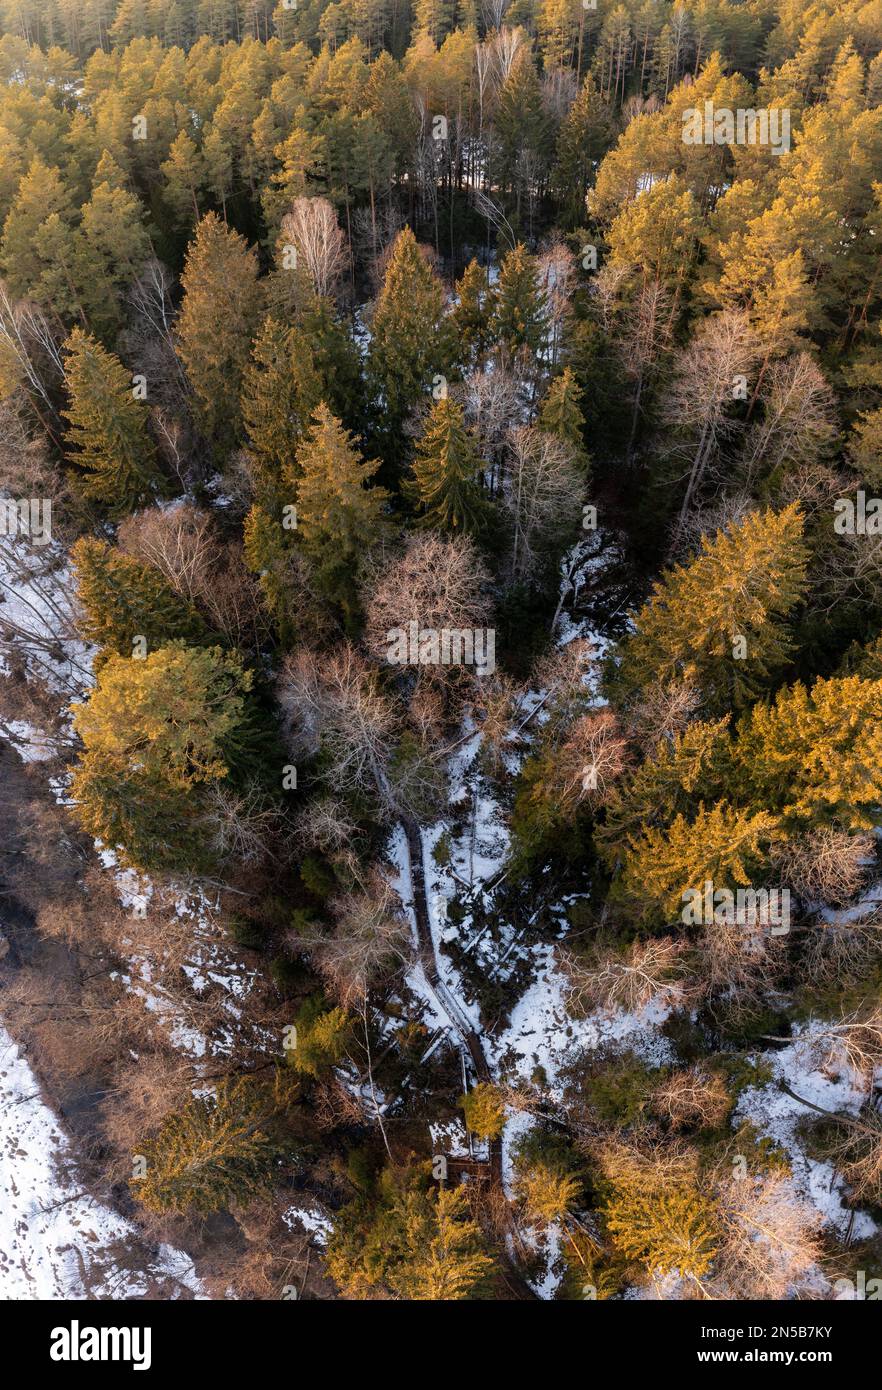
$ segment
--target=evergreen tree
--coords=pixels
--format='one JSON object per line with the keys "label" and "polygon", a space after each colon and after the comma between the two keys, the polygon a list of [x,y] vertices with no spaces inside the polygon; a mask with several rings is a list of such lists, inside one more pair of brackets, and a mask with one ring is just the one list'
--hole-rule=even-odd
{"label": "evergreen tree", "polygon": [[174,591],[157,571],[98,539],[83,537],[74,546],[71,553],[78,600],[84,615],[79,625],[84,639],[104,649],[102,657],[115,653],[121,656],[132,656],[136,638],[143,638],[147,650],[154,650],[177,638],[194,645],[211,641],[211,634],[197,611]]}
{"label": "evergreen tree", "polygon": [[[58,168],[48,166],[42,158],[35,157],[19,185],[3,227],[2,242],[2,268],[12,294],[18,297],[30,296],[62,313],[78,312],[77,294],[71,277],[67,280],[67,296],[50,302],[47,291],[56,285],[56,270],[70,268],[73,256],[73,211],[71,195]],[[50,240],[59,241],[55,228],[65,244],[60,264],[52,262]]]}
{"label": "evergreen tree", "polygon": [[756,705],[741,722],[734,747],[736,788],[755,804],[775,809],[792,825],[836,824],[850,829],[871,828],[882,791],[882,680],[866,680],[858,676],[817,680],[809,690],[802,682],[779,691],[772,705]]}
{"label": "evergreen tree", "polygon": [[648,826],[643,832],[632,835],[624,855],[624,866],[614,889],[615,895],[626,901],[646,919],[659,924],[678,920],[689,899],[684,894],[703,892],[706,881],[712,882],[715,890],[752,886],[755,873],[766,864],[768,847],[779,828],[778,818],[764,811],[748,812],[720,803],[708,809],[700,802],[694,820],[678,814],[664,831]]}
{"label": "evergreen tree", "polygon": [[493,1267],[478,1226],[470,1216],[464,1188],[438,1189],[430,1186],[423,1168],[401,1170],[387,1169],[381,1177],[377,1194],[372,1198],[360,1197],[341,1210],[328,1246],[326,1261],[329,1272],[347,1298],[365,1299],[384,1292],[403,1299],[457,1301],[479,1296]]}
{"label": "evergreen tree", "polygon": [[798,505],[793,504],[780,512],[754,512],[709,540],[705,539],[698,557],[687,566],[677,565],[663,573],[646,604],[634,617],[635,633],[625,643],[620,667],[611,683],[623,693],[633,693],[654,681],[685,680],[699,685],[709,709],[739,707],[756,695],[788,658],[790,647],[783,619],[794,610],[804,593],[807,552],[802,540],[803,519]]}
{"label": "evergreen tree", "polygon": [[338,1006],[327,1009],[321,995],[315,995],[303,1006],[296,1019],[296,1046],[288,1050],[288,1060],[295,1070],[315,1078],[325,1075],[343,1061],[351,1044],[352,1025],[347,1012]]}
{"label": "evergreen tree", "polygon": [[172,214],[177,227],[188,228],[197,222],[200,216],[199,197],[205,178],[204,162],[197,146],[185,130],[181,129],[170,147],[168,158],[160,167],[166,183],[162,195]]}
{"label": "evergreen tree", "polygon": [[505,351],[513,355],[524,349],[536,357],[546,339],[549,327],[549,321],[547,301],[539,282],[536,258],[527,252],[522,243],[504,257],[492,301],[491,332],[494,339]]}
{"label": "evergreen tree", "polygon": [[481,361],[489,341],[488,303],[489,299],[489,288],[486,270],[473,257],[456,286],[457,301],[450,315],[450,327],[459,365],[465,369]]}
{"label": "evergreen tree", "polygon": [[155,1137],[144,1145],[145,1176],[133,1182],[133,1191],[150,1211],[206,1214],[260,1197],[272,1184],[279,1160],[287,1148],[280,1134],[276,1114],[284,1099],[278,1089],[256,1077],[225,1078],[214,1086],[212,1094],[194,1097],[182,1110],[167,1117]]}
{"label": "evergreen tree", "polygon": [[[82,287],[81,300],[93,331],[108,342],[114,338],[122,323],[121,293],[137,278],[151,252],[150,241],[143,224],[143,210],[139,199],[111,177],[96,183],[91,199],[82,209],[77,241],[80,262],[78,272]],[[111,173],[103,161],[98,172]]]}
{"label": "evergreen tree", "polygon": [[616,1246],[629,1258],[640,1261],[648,1271],[700,1280],[710,1269],[720,1243],[720,1236],[714,1203],[693,1184],[653,1184],[637,1173],[632,1181],[618,1185],[603,1209],[606,1225]]}
{"label": "evergreen tree", "polygon": [[297,453],[295,481],[297,500],[297,534],[316,566],[317,579],[326,595],[340,604],[349,616],[354,612],[354,574],[356,558],[366,546],[380,538],[383,530],[383,515],[387,494],[383,488],[366,486],[379,468],[378,462],[365,462],[354,446],[350,435],[323,402],[315,412],[311,428]]}
{"label": "evergreen tree", "polygon": [[87,701],[74,705],[74,726],[85,747],[71,782],[76,817],[85,831],[120,853],[122,860],[142,870],[193,871],[212,867],[212,853],[200,822],[201,790],[205,785],[226,780],[231,772],[254,780],[257,754],[253,715],[246,699],[253,680],[235,657],[223,654],[219,648],[193,648],[176,641],[141,658],[108,655]]}
{"label": "evergreen tree", "polygon": [[551,174],[551,187],[561,206],[561,227],[574,228],[583,224],[586,216],[585,197],[589,186],[593,181],[596,168],[612,140],[613,128],[609,108],[599,95],[593,78],[590,73],[585,79],[561,126],[556,147],[556,158]]}
{"label": "evergreen tree", "polygon": [[74,724],[87,752],[139,770],[151,771],[171,784],[186,786],[225,778],[229,771],[231,750],[246,714],[245,696],[252,686],[252,674],[243,670],[238,658],[223,653],[220,648],[194,648],[175,641],[140,658],[109,656],[87,701],[74,706]]}
{"label": "evergreen tree", "polygon": [[250,444],[252,481],[258,498],[266,500],[276,498],[284,469],[292,471],[297,447],[309,427],[311,415],[322,399],[322,387],[313,363],[310,342],[298,327],[287,327],[274,317],[267,317],[255,341],[251,360],[244,374],[242,394],[242,413]]}
{"label": "evergreen tree", "polygon": [[258,577],[265,606],[272,620],[282,646],[286,648],[291,645],[296,629],[296,598],[291,580],[291,568],[294,558],[291,532],[285,529],[277,508],[273,513],[256,503],[250,509],[245,519],[243,529],[244,558],[248,569]]}
{"label": "evergreen tree", "polygon": [[505,1121],[505,1107],[502,1095],[498,1087],[488,1082],[479,1082],[471,1090],[461,1097],[459,1103],[464,1111],[467,1126],[479,1139],[496,1139],[501,1134]]}
{"label": "evergreen tree", "polygon": [[178,350],[194,394],[197,422],[208,439],[223,453],[234,445],[239,434],[241,386],[259,313],[258,269],[256,256],[243,237],[229,230],[213,212],[201,219],[188,251],[182,281],[184,296],[178,321]]}
{"label": "evergreen tree", "polygon": [[405,493],[414,500],[420,510],[420,523],[434,529],[473,535],[483,528],[488,520],[489,506],[480,484],[481,462],[476,445],[464,422],[462,408],[445,396],[434,405],[416,449],[412,480],[405,487]]}
{"label": "evergreen tree", "polygon": [[435,378],[448,373],[451,355],[446,326],[443,322],[444,289],[422,252],[409,228],[404,228],[395,241],[373,317],[371,346],[368,361],[369,378],[377,399],[377,409],[387,447],[397,447],[402,425],[421,398],[428,394]]}
{"label": "evergreen tree", "polygon": [[581,409],[582,391],[571,368],[567,367],[560,374],[552,379],[540,409],[539,424],[542,429],[567,441],[572,447],[574,459],[588,472],[589,459],[585,446],[585,420]]}
{"label": "evergreen tree", "polygon": [[133,396],[132,379],[116,356],[106,351],[91,335],[75,328],[66,342],[65,374],[70,406],[64,413],[71,426],[65,437],[72,461],[85,471],[79,483],[86,495],[105,506],[113,517],[120,517],[154,499],[163,489],[163,482],[157,466],[154,449],[147,432],[145,407]]}

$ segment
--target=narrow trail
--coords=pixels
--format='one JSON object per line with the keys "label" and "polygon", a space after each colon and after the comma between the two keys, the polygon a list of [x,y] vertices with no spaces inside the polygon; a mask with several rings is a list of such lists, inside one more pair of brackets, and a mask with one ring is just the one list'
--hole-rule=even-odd
{"label": "narrow trail", "polygon": [[[468,1052],[478,1081],[492,1083],[493,1074],[485,1054],[481,1037],[472,1026],[461,1006],[442,978],[431,928],[425,878],[422,837],[418,823],[406,818],[403,823],[407,845],[420,959],[428,981],[439,1003]],[[513,1245],[517,1246],[520,1236],[504,1191],[502,1139],[500,1135],[489,1142],[489,1163],[491,1190],[502,1199],[501,1208],[505,1213],[506,1226]],[[506,1285],[512,1298],[519,1301],[538,1301],[538,1296],[510,1259],[503,1272]]]}

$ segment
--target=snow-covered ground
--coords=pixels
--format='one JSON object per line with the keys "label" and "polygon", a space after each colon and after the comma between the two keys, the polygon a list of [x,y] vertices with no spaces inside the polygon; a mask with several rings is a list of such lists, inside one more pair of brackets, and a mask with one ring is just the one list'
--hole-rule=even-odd
{"label": "snow-covered ground", "polygon": [[190,1257],[164,1245],[154,1254],[144,1247],[134,1227],[108,1207],[81,1190],[77,1183],[69,1141],[42,1097],[34,1073],[8,1034],[0,1027],[0,1285],[1,1300],[107,1299],[174,1298],[202,1292]]}
{"label": "snow-covered ground", "polygon": [[[856,1114],[867,1097],[867,1084],[845,1064],[834,1076],[817,1070],[812,1054],[809,1028],[790,1045],[777,1052],[762,1053],[762,1059],[774,1072],[774,1079],[762,1087],[750,1087],[741,1095],[735,1116],[753,1122],[761,1135],[774,1139],[789,1155],[795,1188],[817,1208],[827,1226],[844,1237],[852,1220],[852,1211],[843,1202],[844,1184],[831,1163],[813,1158],[806,1153],[797,1131],[799,1125],[817,1114],[779,1088],[778,1081],[784,1080],[797,1095],[829,1112]],[[851,1233],[855,1241],[874,1235],[878,1227],[869,1214],[858,1210],[854,1212]]]}

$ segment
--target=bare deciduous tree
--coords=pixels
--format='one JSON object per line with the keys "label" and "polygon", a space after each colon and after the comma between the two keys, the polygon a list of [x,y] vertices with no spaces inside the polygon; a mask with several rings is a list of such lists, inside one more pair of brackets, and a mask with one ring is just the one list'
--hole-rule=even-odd
{"label": "bare deciduous tree", "polygon": [[671,938],[656,938],[629,943],[626,947],[595,944],[587,953],[576,955],[566,947],[561,951],[561,964],[569,984],[568,1008],[579,1016],[600,1009],[611,1014],[618,1011],[636,1012],[661,995],[680,994],[686,973],[686,944]]}
{"label": "bare deciduous tree", "polygon": [[687,347],[678,354],[670,386],[666,392],[663,405],[663,420],[668,429],[676,431],[680,441],[672,453],[687,460],[686,485],[678,521],[678,534],[703,483],[707,468],[721,446],[737,432],[739,423],[732,409],[736,401],[736,378],[750,374],[759,356],[759,346],[745,312],[727,310],[704,321]]}
{"label": "bare deciduous tree", "polygon": [[485,624],[489,611],[488,574],[472,542],[466,538],[443,538],[433,533],[409,539],[404,555],[384,568],[368,585],[365,598],[366,616],[366,639],[369,650],[378,660],[386,661],[389,650],[389,631],[407,628],[414,621],[420,629],[443,630],[475,629]]}
{"label": "bare deciduous tree", "polygon": [[340,228],[332,205],[327,199],[320,197],[311,198],[301,197],[295,199],[290,210],[283,218],[281,224],[282,239],[295,247],[312,280],[316,294],[329,297],[346,264],[347,257],[345,236]]}
{"label": "bare deciduous tree", "polygon": [[277,685],[287,744],[296,758],[312,758],[321,748],[330,756],[332,769],[328,780],[341,793],[353,792],[372,797],[388,808],[395,803],[388,773],[388,762],[401,725],[401,714],[381,688],[377,675],[350,644],[344,644],[329,655],[300,649],[288,657]]}
{"label": "bare deciduous tree", "polygon": [[769,364],[762,393],[763,419],[754,425],[746,441],[741,466],[748,486],[755,486],[758,479],[778,470],[792,471],[818,462],[829,447],[835,434],[835,398],[817,362],[805,351]]}
{"label": "bare deciduous tree", "polygon": [[844,905],[856,895],[865,881],[874,859],[874,843],[870,834],[853,834],[835,827],[821,827],[803,835],[786,840],[774,847],[772,856],[784,882],[807,903],[821,903],[836,907]]}
{"label": "bare deciduous tree", "polygon": [[565,440],[532,426],[521,426],[510,433],[510,462],[502,502],[509,517],[512,530],[510,564],[513,579],[518,581],[532,576],[541,562],[543,553],[569,531],[573,533],[580,521],[584,484],[581,472],[574,460],[572,450]]}
{"label": "bare deciduous tree", "polygon": [[687,1127],[716,1127],[724,1121],[732,1105],[725,1077],[718,1071],[713,1071],[701,1064],[675,1070],[653,1093],[653,1108],[675,1129]]}
{"label": "bare deciduous tree", "polygon": [[379,866],[373,865],[366,873],[363,884],[351,891],[334,897],[328,905],[335,922],[330,934],[300,934],[290,938],[290,945],[308,949],[315,964],[331,985],[341,1005],[347,1007],[366,998],[369,987],[392,966],[407,959],[411,953],[410,929],[398,896]]}

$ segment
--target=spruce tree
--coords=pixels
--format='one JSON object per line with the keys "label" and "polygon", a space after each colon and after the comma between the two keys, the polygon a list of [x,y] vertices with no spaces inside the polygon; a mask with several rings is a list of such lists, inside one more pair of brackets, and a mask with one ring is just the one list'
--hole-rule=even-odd
{"label": "spruce tree", "polygon": [[801,827],[832,824],[851,829],[872,828],[882,796],[882,681],[851,677],[816,680],[810,689],[801,683],[779,691],[772,705],[757,705],[742,719],[734,746],[735,767],[734,784],[746,801],[775,809],[790,825]]}
{"label": "spruce tree", "polygon": [[481,459],[472,436],[465,425],[461,407],[448,398],[442,398],[433,407],[428,417],[423,434],[417,445],[412,478],[405,486],[405,493],[418,505],[421,525],[447,532],[474,535],[485,526],[489,515],[489,506],[480,484]]}
{"label": "spruce tree", "polygon": [[297,327],[288,327],[273,317],[267,317],[254,343],[251,360],[244,374],[242,394],[242,413],[250,444],[251,472],[257,498],[262,502],[285,501],[278,496],[283,472],[294,464],[297,447],[309,427],[312,414],[321,401],[322,387],[313,363],[309,341]]}
{"label": "spruce tree", "polygon": [[474,257],[466,268],[461,279],[456,284],[457,301],[450,315],[450,327],[458,364],[465,369],[481,361],[489,340],[489,285],[486,271]]}
{"label": "spruce tree", "polygon": [[201,219],[188,251],[182,278],[184,296],[178,321],[178,350],[194,394],[197,422],[208,440],[224,453],[234,445],[239,435],[241,383],[247,365],[260,308],[257,257],[242,236],[229,230],[213,212]]}
{"label": "spruce tree", "polygon": [[650,826],[630,836],[620,876],[612,893],[626,902],[646,920],[658,925],[677,921],[690,900],[684,894],[701,893],[709,880],[717,890],[752,886],[767,860],[769,846],[781,827],[778,818],[764,811],[752,813],[721,802],[707,809],[701,802],[693,819],[679,813],[664,831]]}
{"label": "spruce tree", "polygon": [[551,187],[561,206],[560,225],[568,229],[583,225],[586,217],[585,198],[599,162],[612,140],[613,128],[609,107],[600,97],[592,75],[588,73],[560,128],[556,148],[556,156],[550,179]]}
{"label": "spruce tree", "polygon": [[409,228],[404,228],[395,241],[373,317],[371,346],[368,361],[368,375],[376,397],[380,432],[390,446],[398,447],[401,427],[419,400],[430,392],[435,377],[449,372],[451,356],[449,333],[443,321],[444,289]]}
{"label": "spruce tree", "polygon": [[253,678],[236,659],[217,648],[193,648],[176,641],[142,657],[107,656],[87,700],[74,706],[74,726],[85,747],[73,775],[71,792],[75,816],[85,831],[119,853],[122,861],[144,871],[203,871],[215,866],[200,817],[204,786],[227,780],[233,771],[239,780],[254,780],[259,766],[253,712],[247,700]]}
{"label": "spruce tree", "polygon": [[496,342],[511,356],[525,349],[531,356],[537,355],[547,336],[549,325],[547,300],[539,282],[536,258],[529,254],[523,244],[518,244],[503,260],[497,285],[494,289],[492,301],[491,332]]}
{"label": "spruce tree", "polygon": [[500,1089],[491,1083],[479,1082],[471,1090],[461,1097],[459,1103],[464,1111],[466,1123],[470,1131],[481,1139],[495,1139],[501,1134],[505,1121],[505,1105]]}
{"label": "spruce tree", "polygon": [[326,596],[339,604],[349,616],[354,614],[354,572],[356,558],[366,545],[376,542],[383,532],[383,513],[388,494],[384,488],[367,486],[379,467],[378,462],[366,462],[355,448],[350,435],[323,402],[315,412],[310,430],[297,453],[295,480],[297,503],[297,534],[316,567],[316,576]]}
{"label": "spruce tree", "polygon": [[194,1097],[182,1110],[167,1117],[155,1137],[144,1145],[145,1176],[132,1182],[133,1190],[145,1207],[154,1212],[196,1213],[205,1214],[256,1199],[270,1187],[276,1174],[277,1162],[285,1150],[276,1117],[280,1102],[271,1085],[254,1077],[224,1078],[214,1086],[212,1093]]}
{"label": "spruce tree", "polygon": [[154,774],[173,785],[187,786],[225,778],[229,771],[230,751],[246,715],[246,695],[252,685],[252,675],[242,669],[239,659],[216,648],[194,648],[175,641],[140,658],[111,655],[104,664],[87,701],[74,705],[74,724],[87,752]]}
{"label": "spruce tree", "polygon": [[583,393],[571,368],[567,367],[560,374],[552,379],[540,409],[539,424],[542,429],[563,439],[572,447],[574,459],[588,472],[589,459],[585,446],[585,421],[581,408]]}
{"label": "spruce tree", "polygon": [[381,1175],[376,1193],[358,1198],[340,1211],[327,1251],[327,1269],[346,1297],[360,1299],[384,1295],[422,1301],[457,1301],[481,1295],[494,1264],[486,1253],[481,1231],[470,1215],[464,1188],[438,1189],[430,1185],[426,1166],[401,1170],[389,1168]]}
{"label": "spruce tree", "polygon": [[714,1202],[691,1183],[651,1184],[638,1176],[632,1181],[617,1187],[603,1209],[605,1222],[615,1244],[628,1258],[640,1261],[650,1273],[675,1274],[682,1278],[701,1279],[710,1269],[720,1243],[720,1234]]}
{"label": "spruce tree", "polygon": [[106,351],[91,335],[75,328],[66,342],[65,374],[70,406],[64,413],[71,426],[65,436],[72,462],[85,470],[78,482],[87,496],[105,506],[112,517],[118,518],[151,501],[163,490],[163,482],[156,461],[155,451],[146,429],[146,408],[133,396],[132,379],[116,356]]}
{"label": "spruce tree", "polygon": [[111,653],[131,657],[138,637],[144,639],[146,650],[153,650],[179,638],[190,644],[204,644],[213,636],[197,611],[174,591],[157,571],[98,539],[83,536],[73,547],[71,553],[78,600],[84,614],[79,626],[85,639],[103,648],[102,659]]}
{"label": "spruce tree", "polygon": [[654,681],[684,680],[699,685],[708,709],[720,711],[744,705],[764,688],[789,657],[790,645],[784,621],[805,593],[807,550],[802,540],[804,519],[796,503],[779,512],[757,511],[703,542],[699,555],[687,566],[677,565],[663,573],[646,604],[634,617],[635,632],[624,645],[621,663],[611,682],[614,688],[631,695]]}

